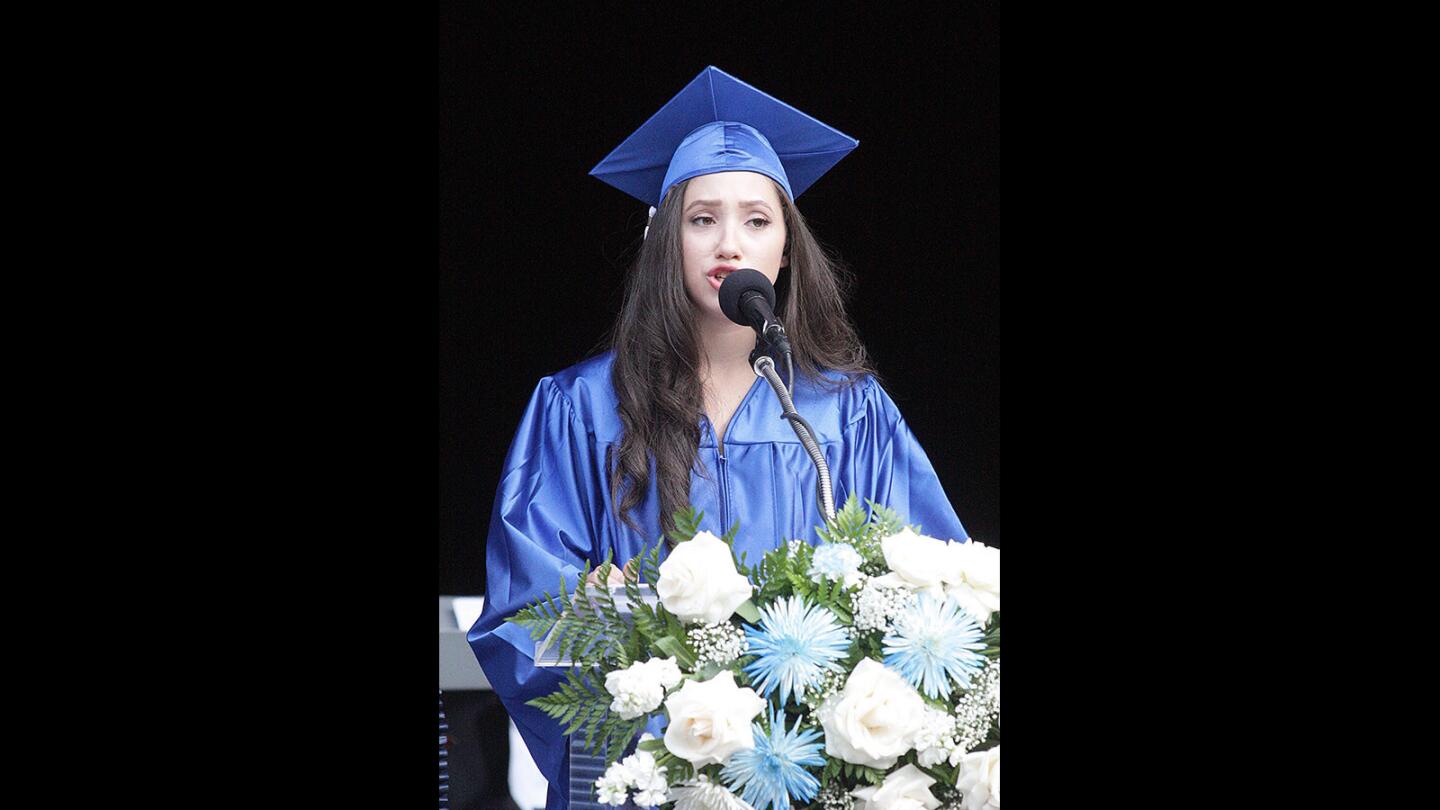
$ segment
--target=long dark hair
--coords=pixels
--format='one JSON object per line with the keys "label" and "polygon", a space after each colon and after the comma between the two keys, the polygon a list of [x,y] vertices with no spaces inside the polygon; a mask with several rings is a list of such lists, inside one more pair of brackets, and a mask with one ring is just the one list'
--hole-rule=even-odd
{"label": "long dark hair", "polygon": [[[688,180],[673,186],[654,214],[649,230],[628,276],[623,303],[607,344],[615,350],[612,375],[624,431],[621,443],[608,462],[611,494],[619,518],[636,531],[642,531],[631,514],[647,489],[653,461],[660,501],[661,529],[673,529],[673,513],[688,503],[691,471],[696,465],[700,435],[698,421],[704,406],[699,371],[699,337],[693,303],[688,298],[683,284],[682,207]],[[788,267],[782,269],[776,285],[778,317],[785,323],[793,350],[796,374],[831,390],[852,384],[865,374],[875,374],[844,306],[852,277],[816,239],[782,189],[776,184],[786,227]],[[820,375],[824,369],[844,375],[835,385]]]}

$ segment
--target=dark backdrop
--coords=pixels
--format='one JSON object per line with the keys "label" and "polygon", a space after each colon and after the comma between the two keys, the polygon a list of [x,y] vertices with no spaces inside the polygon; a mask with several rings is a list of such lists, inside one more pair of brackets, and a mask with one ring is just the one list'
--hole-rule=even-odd
{"label": "dark backdrop", "polygon": [[981,2],[936,14],[741,4],[689,15],[626,8],[577,6],[572,15],[539,15],[516,8],[442,6],[439,36],[439,593],[483,593],[485,532],[502,459],[536,380],[576,362],[597,346],[619,305],[623,272],[639,241],[647,207],[585,173],[703,68],[712,64],[858,139],[861,145],[797,201],[815,231],[857,274],[851,312],[886,385],[927,452],[962,521],[977,540],[1000,545],[1000,182],[999,15],[997,3]]}

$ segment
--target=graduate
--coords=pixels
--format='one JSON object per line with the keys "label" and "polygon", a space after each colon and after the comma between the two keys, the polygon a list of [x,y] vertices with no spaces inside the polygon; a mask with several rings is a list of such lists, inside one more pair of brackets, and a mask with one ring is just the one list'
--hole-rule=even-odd
{"label": "graduate", "polygon": [[878,381],[844,306],[845,278],[807,227],[794,201],[859,142],[714,67],[709,66],[589,173],[651,206],[652,214],[606,352],[538,381],[506,458],[487,533],[487,600],[467,639],[549,785],[548,810],[568,807],[568,752],[561,725],[524,702],[556,690],[564,672],[533,667],[534,643],[525,629],[502,621],[564,582],[572,591],[587,560],[593,568],[607,556],[620,565],[653,547],[687,503],[704,512],[702,527],[718,535],[740,522],[735,548],[756,563],[764,553],[792,539],[818,543],[814,528],[824,523],[816,497],[817,473],[770,387],[749,365],[757,334],[723,315],[717,295],[723,278],[738,268],[756,268],[775,284],[778,314],[794,347],[794,407],[810,424],[830,467],[837,509],[851,493],[890,507],[931,536],[962,541],[968,537],[921,446]]}

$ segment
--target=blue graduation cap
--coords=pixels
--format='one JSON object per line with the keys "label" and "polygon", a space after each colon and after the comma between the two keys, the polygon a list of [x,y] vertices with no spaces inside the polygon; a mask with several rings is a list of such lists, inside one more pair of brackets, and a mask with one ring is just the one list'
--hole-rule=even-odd
{"label": "blue graduation cap", "polygon": [[754,171],[778,182],[792,201],[859,144],[857,140],[710,65],[588,173],[652,206],[659,206],[666,192],[675,184],[693,177],[724,171]]}

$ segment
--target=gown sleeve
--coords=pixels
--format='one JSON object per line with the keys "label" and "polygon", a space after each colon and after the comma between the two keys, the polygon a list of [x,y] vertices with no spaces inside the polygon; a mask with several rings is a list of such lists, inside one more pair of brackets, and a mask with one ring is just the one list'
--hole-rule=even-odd
{"label": "gown sleeve", "polygon": [[563,669],[536,668],[533,663],[534,642],[525,628],[502,621],[547,593],[557,595],[563,575],[566,589],[575,589],[582,566],[593,559],[593,508],[602,496],[595,489],[604,485],[586,431],[569,400],[548,377],[537,386],[506,457],[491,516],[486,548],[487,578],[484,610],[466,637],[490,683],[508,711],[538,767],[550,785],[547,808],[555,810],[568,806],[568,750],[561,725],[525,701],[554,692],[563,679]]}
{"label": "gown sleeve", "polygon": [[931,462],[888,393],[872,377],[865,380],[865,419],[856,424],[860,434],[852,438],[858,449],[855,463],[857,494],[895,510],[907,524],[919,525],[923,534],[945,540],[965,541],[969,537],[945,492]]}

